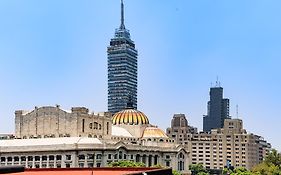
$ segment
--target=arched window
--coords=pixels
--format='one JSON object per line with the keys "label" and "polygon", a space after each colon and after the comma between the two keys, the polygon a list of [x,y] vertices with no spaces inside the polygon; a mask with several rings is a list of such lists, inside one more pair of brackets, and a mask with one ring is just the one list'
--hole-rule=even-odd
{"label": "arched window", "polygon": [[178,155],[178,159],[184,159],[185,157],[183,153],[181,153]]}
{"label": "arched window", "polygon": [[119,159],[122,160],[123,159],[123,155],[122,151],[119,151]]}
{"label": "arched window", "polygon": [[140,155],[138,153],[136,156],[136,162],[140,162]]}
{"label": "arched window", "polygon": [[98,123],[96,122],[94,122],[94,129],[98,129]]}
{"label": "arched window", "polygon": [[183,171],[184,169],[184,161],[178,161],[178,171]]}
{"label": "arched window", "polygon": [[178,171],[182,171],[186,168],[184,168],[185,159],[184,161],[185,157],[184,155],[181,151],[181,153],[179,153],[177,157],[178,157]]}

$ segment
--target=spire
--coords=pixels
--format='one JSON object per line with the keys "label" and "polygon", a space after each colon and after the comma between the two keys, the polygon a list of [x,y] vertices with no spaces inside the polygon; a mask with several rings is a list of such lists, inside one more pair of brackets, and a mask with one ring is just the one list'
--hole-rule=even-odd
{"label": "spire", "polygon": [[124,20],[124,5],[123,0],[121,0],[121,22],[120,29],[125,29]]}

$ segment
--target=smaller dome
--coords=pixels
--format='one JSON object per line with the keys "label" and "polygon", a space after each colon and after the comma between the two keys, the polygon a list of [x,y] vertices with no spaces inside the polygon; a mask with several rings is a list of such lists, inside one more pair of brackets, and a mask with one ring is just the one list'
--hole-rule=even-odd
{"label": "smaller dome", "polygon": [[112,124],[114,125],[123,124],[138,125],[145,124],[149,124],[149,121],[146,115],[143,113],[137,110],[133,109],[125,109],[127,110],[123,110],[119,112],[115,113],[112,119]]}
{"label": "smaller dome", "polygon": [[168,137],[164,132],[164,131],[156,127],[148,127],[144,130],[143,134],[143,138],[168,138]]}

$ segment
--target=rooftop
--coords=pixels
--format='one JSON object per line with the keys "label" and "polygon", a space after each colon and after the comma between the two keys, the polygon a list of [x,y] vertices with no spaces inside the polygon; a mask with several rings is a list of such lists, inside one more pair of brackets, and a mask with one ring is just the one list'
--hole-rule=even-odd
{"label": "rooftop", "polygon": [[31,146],[54,145],[65,145],[84,144],[102,144],[100,140],[96,138],[77,137],[61,137],[59,138],[50,138],[26,139],[22,139],[4,140],[0,140],[0,147],[10,147],[17,146],[15,147],[24,146]]}
{"label": "rooftop", "polygon": [[148,175],[153,172],[157,172],[161,174],[161,172],[168,175],[170,174],[166,172],[170,172],[171,175],[171,169],[166,169],[146,168],[91,168],[93,169],[87,168],[69,168],[67,169],[27,169],[23,172],[15,173],[11,173],[11,175],[59,175],[63,174],[72,175],[124,175],[128,174],[127,175],[131,174],[132,175],[136,174],[137,175],[145,171]]}

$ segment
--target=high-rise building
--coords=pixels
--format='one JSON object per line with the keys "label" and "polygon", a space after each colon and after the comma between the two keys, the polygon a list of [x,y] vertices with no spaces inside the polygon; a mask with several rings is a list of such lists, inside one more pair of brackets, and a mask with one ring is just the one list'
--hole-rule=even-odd
{"label": "high-rise building", "polygon": [[210,88],[210,101],[208,101],[208,110],[207,115],[204,116],[203,121],[203,131],[211,131],[211,129],[223,128],[224,124],[224,120],[230,118],[229,113],[229,99],[223,98],[223,88],[219,86],[215,87]]}
{"label": "high-rise building", "polygon": [[138,53],[135,47],[134,41],[131,40],[129,30],[125,29],[124,18],[124,7],[123,0],[121,0],[121,23],[120,28],[116,29],[114,38],[111,39],[110,44],[107,50],[108,56],[108,111],[114,113],[118,112],[126,108],[129,99],[131,99],[133,109],[137,109],[137,59]]}

